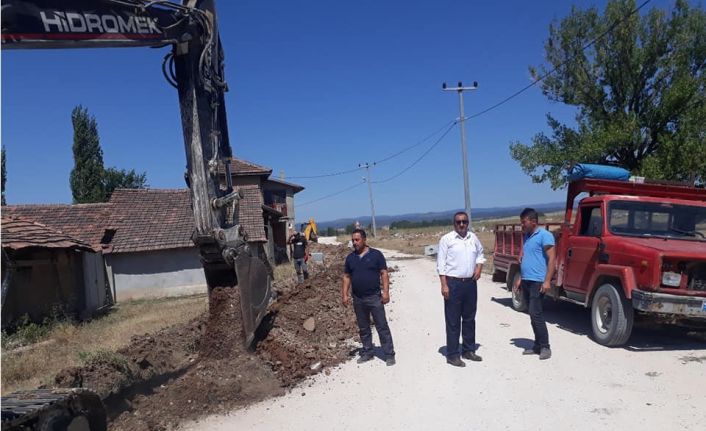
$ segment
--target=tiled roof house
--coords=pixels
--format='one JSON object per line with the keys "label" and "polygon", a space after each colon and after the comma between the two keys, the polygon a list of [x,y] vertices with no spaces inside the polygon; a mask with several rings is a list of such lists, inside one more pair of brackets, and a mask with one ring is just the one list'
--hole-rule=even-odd
{"label": "tiled roof house", "polygon": [[[204,287],[205,281],[198,251],[192,241],[194,226],[190,193],[188,189],[116,189],[108,203],[68,205],[14,205],[3,207],[3,214],[42,224],[81,242],[88,244],[92,249],[103,253],[110,283],[117,297],[136,296],[149,290],[154,294],[161,294],[173,287]],[[263,185],[273,170],[253,163],[234,158],[231,164],[233,184],[241,189],[243,197],[238,204],[238,220],[249,241],[268,242],[268,230],[280,241],[286,241],[287,219],[281,219],[283,214],[268,206],[263,193]],[[266,219],[271,224],[269,228],[264,227]]]}

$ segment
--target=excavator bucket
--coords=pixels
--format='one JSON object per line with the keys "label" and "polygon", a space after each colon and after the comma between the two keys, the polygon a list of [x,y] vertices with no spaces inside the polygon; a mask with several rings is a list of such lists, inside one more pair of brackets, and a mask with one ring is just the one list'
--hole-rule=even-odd
{"label": "excavator bucket", "polygon": [[268,268],[261,258],[251,256],[247,253],[241,253],[235,260],[235,269],[238,281],[238,287],[240,291],[242,322],[246,345],[251,345],[255,337],[255,332],[265,315],[271,296],[271,279]]}

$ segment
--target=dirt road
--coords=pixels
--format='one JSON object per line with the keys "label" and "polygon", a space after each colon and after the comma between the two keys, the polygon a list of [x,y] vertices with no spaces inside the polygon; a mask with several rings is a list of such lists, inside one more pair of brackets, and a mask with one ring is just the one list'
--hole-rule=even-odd
{"label": "dirt road", "polygon": [[706,421],[706,346],[703,340],[675,330],[654,332],[637,328],[628,347],[608,349],[595,343],[586,335],[590,330],[589,313],[575,305],[549,302],[546,311],[554,357],[547,361],[539,361],[537,356],[521,356],[521,350],[531,345],[532,335],[528,316],[511,310],[509,294],[486,276],[480,281],[477,326],[478,353],[485,359],[461,369],[448,366],[439,351],[445,344],[443,308],[433,261],[425,258],[395,260],[388,252],[389,265],[398,265],[399,271],[393,273],[392,304],[387,308],[397,353],[397,366],[387,368],[381,359],[358,366],[354,361],[346,362],[328,375],[320,374],[298,386],[285,396],[271,399],[225,416],[213,417],[184,426],[189,430],[220,430],[243,429],[272,430],[358,430],[362,429],[423,430],[447,428],[503,430],[526,429],[570,429],[574,430],[613,429],[653,430],[704,429]]}

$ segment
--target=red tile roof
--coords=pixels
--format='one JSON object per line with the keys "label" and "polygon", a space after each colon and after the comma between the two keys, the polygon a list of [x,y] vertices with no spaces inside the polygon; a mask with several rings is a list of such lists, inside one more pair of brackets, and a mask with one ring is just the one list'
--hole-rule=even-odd
{"label": "red tile roof", "polygon": [[72,238],[88,244],[95,250],[100,250],[100,243],[108,220],[111,214],[111,205],[107,203],[98,203],[94,204],[78,204],[74,205],[64,204],[36,205],[10,205],[2,207],[3,216],[11,216],[20,217],[26,220],[36,222],[63,233]]}
{"label": "red tile roof", "polygon": [[55,229],[53,229],[45,225],[15,216],[10,216],[3,214],[1,221],[2,236],[1,238],[2,246],[10,249],[17,250],[32,247],[53,248],[70,249],[93,250],[88,244],[73,238]]}
{"label": "red tile roof", "polygon": [[266,180],[265,184],[266,186],[270,183],[275,186],[282,186],[293,189],[293,193],[297,193],[303,191],[305,187],[294,183],[288,182],[279,178],[271,177]]}
{"label": "red tile roof", "polygon": [[[115,189],[108,203],[68,205],[24,205],[3,207],[3,223],[5,216],[21,217],[28,221],[36,222],[62,233],[75,240],[88,244],[96,251],[103,249],[103,253],[122,253],[194,247],[191,237],[194,231],[194,220],[189,189]],[[243,193],[243,198],[238,206],[238,214],[239,222],[250,241],[266,241],[262,207],[262,193],[257,185],[239,187]],[[108,229],[116,231],[107,244],[100,244]],[[1,234],[5,235],[5,226],[3,225]]]}
{"label": "red tile roof", "polygon": [[144,251],[194,247],[191,238],[194,228],[194,218],[191,205],[190,193],[188,189],[116,189],[111,196],[110,203],[112,207],[110,220],[104,227],[116,230],[111,243],[113,253],[138,252]]}
{"label": "red tile roof", "polygon": [[232,175],[238,176],[257,175],[262,175],[269,176],[272,172],[271,168],[266,167],[250,162],[237,158],[233,158],[230,163],[230,167]]}
{"label": "red tile roof", "polygon": [[245,231],[248,241],[268,241],[265,234],[264,221],[262,211],[263,201],[262,194],[258,185],[243,185],[238,187],[243,196],[238,205],[238,222]]}

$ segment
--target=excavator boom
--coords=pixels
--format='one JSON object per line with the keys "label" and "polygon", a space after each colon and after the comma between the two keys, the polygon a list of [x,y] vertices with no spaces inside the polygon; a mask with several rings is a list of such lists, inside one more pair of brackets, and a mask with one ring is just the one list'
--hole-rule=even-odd
{"label": "excavator boom", "polygon": [[242,195],[231,183],[230,163],[232,155],[228,134],[224,94],[227,90],[224,72],[224,59],[213,0],[184,0],[181,4],[168,1],[124,0],[4,0],[2,4],[2,49],[100,48],[105,47],[171,47],[164,59],[162,71],[167,81],[178,90],[187,166],[186,182],[190,190],[194,219],[194,241],[199,250],[209,291],[216,287],[236,287],[240,290],[242,324],[246,344],[252,343],[256,329],[264,316],[271,294],[271,268],[262,243],[248,240],[248,234],[238,223],[238,203]]}

